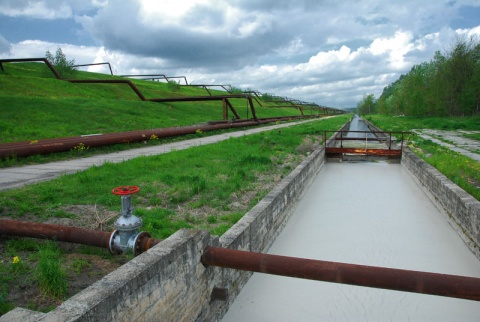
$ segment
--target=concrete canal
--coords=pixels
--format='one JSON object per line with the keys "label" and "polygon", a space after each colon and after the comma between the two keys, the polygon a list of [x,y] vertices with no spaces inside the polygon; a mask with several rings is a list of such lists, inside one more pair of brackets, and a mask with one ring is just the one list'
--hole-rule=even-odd
{"label": "concrete canal", "polygon": [[[476,277],[480,277],[480,263],[402,165],[382,162],[343,163],[328,163],[321,169],[316,178],[299,203],[293,215],[269,250],[271,254],[349,263]],[[480,303],[472,301],[418,294],[304,280],[255,273],[245,286],[222,320],[226,322],[237,321],[478,321],[480,316]]]}

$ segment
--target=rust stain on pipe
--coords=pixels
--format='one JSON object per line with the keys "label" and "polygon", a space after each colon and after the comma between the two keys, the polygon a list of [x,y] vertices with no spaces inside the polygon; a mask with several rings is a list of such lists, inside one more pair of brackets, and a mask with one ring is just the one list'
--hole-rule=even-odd
{"label": "rust stain on pipe", "polygon": [[157,138],[165,138],[190,134],[194,134],[199,130],[205,132],[224,129],[254,126],[271,122],[299,119],[299,117],[288,117],[284,118],[259,119],[255,120],[241,120],[233,122],[228,121],[218,122],[213,122],[210,124],[199,126],[176,127],[151,130],[140,130],[117,133],[100,134],[94,135],[51,139],[31,141],[17,142],[0,144],[0,158],[7,158],[12,156],[21,157],[37,154],[44,154],[69,151],[82,144],[87,147],[96,147],[117,144],[135,142],[139,142],[149,140],[153,135]]}
{"label": "rust stain on pipe", "polygon": [[398,156],[398,157],[402,155],[402,151],[400,149],[396,150],[380,149],[376,149],[354,148],[337,148],[327,147],[325,151],[328,154],[340,154],[344,153],[351,154],[363,154],[367,155],[386,156]]}
{"label": "rust stain on pipe", "polygon": [[[92,246],[109,249],[109,244],[112,232],[107,232],[85,229],[77,227],[40,223],[19,221],[7,219],[0,219],[0,234],[3,234],[13,236],[46,239]],[[149,233],[145,233],[145,235],[138,239],[138,241],[135,254],[139,254],[151,248],[161,241],[150,237]]]}
{"label": "rust stain on pipe", "polygon": [[469,277],[407,270],[370,266],[350,264],[298,258],[266,254],[213,247],[206,247],[201,260],[204,265],[215,266],[269,274],[293,277],[329,282],[377,288],[441,296],[480,301],[480,278]]}
{"label": "rust stain on pipe", "polygon": [[75,227],[41,223],[17,221],[6,219],[0,219],[0,234],[12,235],[14,236],[47,239],[93,246],[99,247],[108,248],[111,233],[91,230]]}

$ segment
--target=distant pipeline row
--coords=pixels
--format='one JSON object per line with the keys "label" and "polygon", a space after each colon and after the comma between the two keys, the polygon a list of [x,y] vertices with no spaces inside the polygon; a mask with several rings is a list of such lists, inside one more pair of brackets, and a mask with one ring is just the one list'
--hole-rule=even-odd
{"label": "distant pipeline row", "polygon": [[8,143],[0,144],[0,158],[3,159],[19,157],[25,157],[33,155],[66,152],[73,150],[77,147],[98,147],[119,144],[141,142],[156,139],[167,138],[212,131],[227,129],[248,127],[277,122],[308,119],[320,117],[316,115],[308,116],[296,116],[265,118],[260,118],[248,120],[220,121],[213,121],[203,125],[199,125],[180,127],[175,127],[147,130],[140,130],[124,132],[101,134],[93,134],[71,137]]}

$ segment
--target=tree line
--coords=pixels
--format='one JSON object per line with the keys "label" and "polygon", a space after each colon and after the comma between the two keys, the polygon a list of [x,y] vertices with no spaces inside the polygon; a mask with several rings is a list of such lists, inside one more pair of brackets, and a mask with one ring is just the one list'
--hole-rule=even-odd
{"label": "tree line", "polygon": [[451,50],[444,54],[439,51],[435,53],[434,58],[429,62],[425,62],[414,66],[407,74],[401,75],[398,80],[384,88],[383,92],[377,101],[373,94],[366,94],[357,105],[358,112],[364,114],[379,113],[393,115],[426,116],[468,116],[480,114],[480,43],[476,37],[457,39],[456,43]]}

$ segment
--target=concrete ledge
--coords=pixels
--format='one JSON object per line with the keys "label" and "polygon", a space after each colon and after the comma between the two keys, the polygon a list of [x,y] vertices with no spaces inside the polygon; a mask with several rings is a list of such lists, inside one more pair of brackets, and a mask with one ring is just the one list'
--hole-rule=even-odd
{"label": "concrete ledge", "polygon": [[0,321],[2,322],[15,321],[30,322],[34,322],[39,320],[46,315],[45,314],[45,313],[38,312],[18,307],[15,309],[0,317]]}
{"label": "concrete ledge", "polygon": [[435,168],[417,156],[407,148],[403,149],[402,165],[411,173],[413,178],[422,188],[426,194],[439,210],[476,256],[480,259],[480,202],[473,197],[449,179]]}
{"label": "concrete ledge", "polygon": [[133,259],[105,277],[66,301],[54,310],[46,314],[18,309],[12,311],[1,317],[0,321],[142,321],[192,321],[196,317],[209,314],[210,293],[213,288],[213,270],[200,265],[200,258],[205,247],[209,245],[218,245],[218,239],[212,238],[207,231],[182,229],[163,242],[143,254]]}

